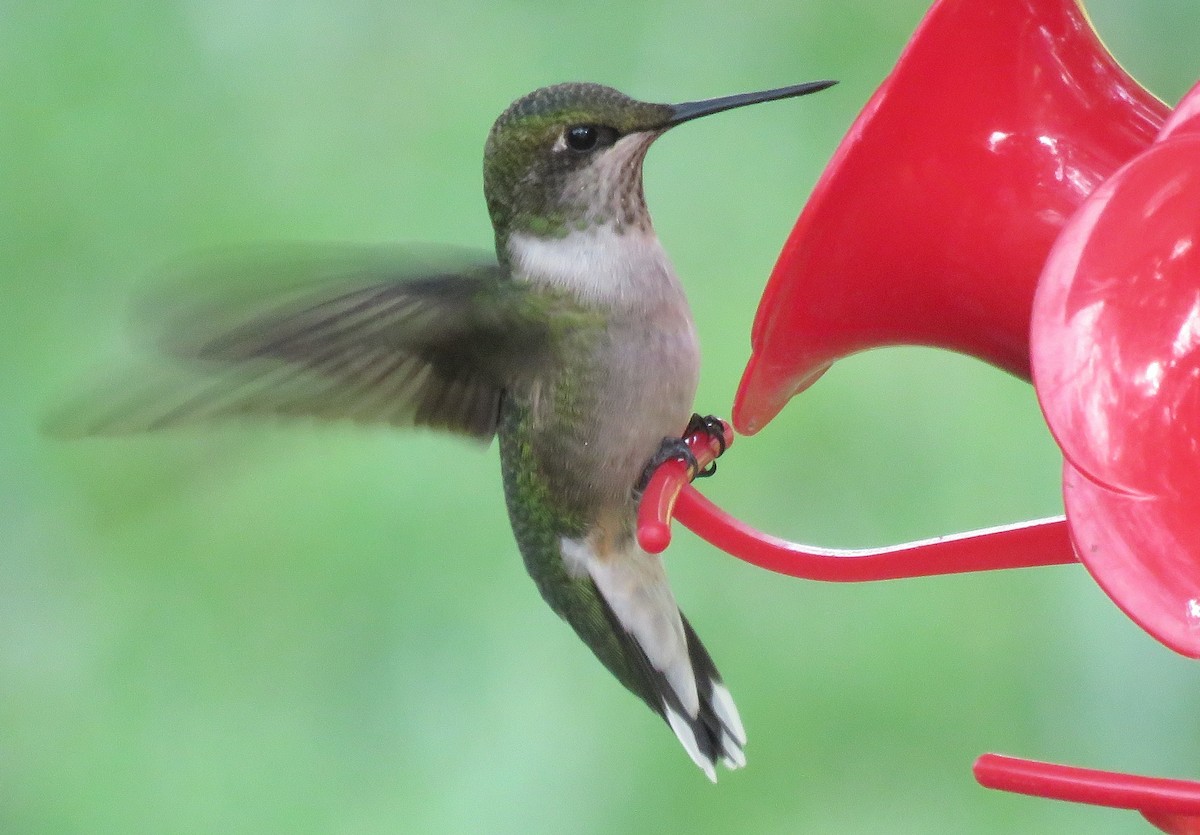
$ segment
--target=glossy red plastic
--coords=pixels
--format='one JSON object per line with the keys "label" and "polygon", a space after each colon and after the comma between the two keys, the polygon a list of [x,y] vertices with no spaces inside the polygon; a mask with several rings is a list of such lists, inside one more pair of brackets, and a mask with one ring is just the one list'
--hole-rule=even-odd
{"label": "glossy red plastic", "polygon": [[1064,496],[1073,539],[1082,560],[1101,586],[1128,615],[1174,651],[1200,658],[1200,135],[1189,131],[1195,116],[1181,119],[1164,137],[1117,172],[1090,197],[1064,231],[1048,259],[1035,300],[1032,339],[1036,391],[1048,423],[1065,456]]}
{"label": "glossy red plastic", "polygon": [[1172,835],[1200,835],[1200,783],[1162,778],[1154,778],[1060,765],[993,754],[984,754],[975,762],[974,771],[977,782],[988,788],[1072,802],[1135,810],[1160,829]]}
{"label": "glossy red plastic", "polygon": [[853,124],[807,202],[767,284],[752,331],[752,352],[733,405],[733,425],[743,435],[759,431],[793,395],[810,385],[837,359],[870,348],[898,343],[937,346],[973,355],[1023,377],[1029,374],[1029,319],[1034,287],[1050,246],[1079,203],[1118,167],[1149,144],[1167,116],[1167,108],[1129,77],[1101,44],[1075,0],[939,0],[927,14],[894,68]]}

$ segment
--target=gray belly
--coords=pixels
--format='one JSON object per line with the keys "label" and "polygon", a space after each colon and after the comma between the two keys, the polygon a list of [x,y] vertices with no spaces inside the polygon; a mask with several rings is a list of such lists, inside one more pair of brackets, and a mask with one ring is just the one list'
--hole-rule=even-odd
{"label": "gray belly", "polygon": [[639,326],[615,329],[611,344],[610,374],[603,381],[600,399],[609,405],[601,410],[607,413],[609,421],[599,429],[599,439],[609,445],[595,457],[595,467],[613,482],[614,488],[628,489],[640,476],[648,459],[657,451],[664,437],[680,435],[691,415],[698,381],[699,354],[692,325],[690,321],[668,328]]}
{"label": "gray belly", "polygon": [[699,375],[699,349],[692,323],[685,307],[675,315],[657,318],[652,325],[645,317],[615,317],[589,350],[589,361],[566,371],[558,385],[542,393],[535,408],[534,450],[554,493],[584,514],[631,505],[631,491],[664,437],[681,435],[691,414]]}

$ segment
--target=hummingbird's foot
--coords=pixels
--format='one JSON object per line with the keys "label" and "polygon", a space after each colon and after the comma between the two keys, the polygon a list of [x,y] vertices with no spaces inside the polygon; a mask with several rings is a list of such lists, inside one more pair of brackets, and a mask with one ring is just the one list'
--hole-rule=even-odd
{"label": "hummingbird's foot", "polygon": [[646,488],[655,471],[665,462],[678,459],[683,461],[687,466],[689,480],[711,477],[716,471],[716,460],[712,461],[706,468],[701,469],[698,460],[688,445],[686,439],[697,433],[702,432],[719,444],[718,458],[727,449],[724,422],[713,415],[703,416],[694,412],[681,437],[667,437],[663,439],[659,449],[648,462],[635,487],[635,491],[640,495]]}
{"label": "hummingbird's foot", "polygon": [[659,448],[647,463],[635,487],[635,491],[639,495],[645,490],[656,470],[663,464],[672,460],[682,460],[687,466],[689,480],[702,476],[711,475],[712,467],[707,470],[701,471],[698,460],[682,437],[665,437]]}

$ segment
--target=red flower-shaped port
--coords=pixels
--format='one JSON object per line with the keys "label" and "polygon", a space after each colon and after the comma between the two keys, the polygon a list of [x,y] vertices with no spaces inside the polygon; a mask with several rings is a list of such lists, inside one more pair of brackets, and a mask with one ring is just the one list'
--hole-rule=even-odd
{"label": "red flower-shaped port", "polygon": [[1101,586],[1129,616],[1166,645],[1183,654],[1200,659],[1200,118],[1200,92],[1192,91],[1155,145],[1119,170],[1088,199],[1062,233],[1048,260],[1035,298],[1032,343],[1036,391],[1051,430],[1064,453],[1064,496],[1072,537],[1080,558]]}
{"label": "red flower-shaped port", "polygon": [[1028,335],[1033,291],[1049,248],[1076,207],[1109,175],[1152,141],[1169,110],[1127,75],[1100,42],[1076,0],[940,0],[927,14],[894,68],[855,121],[809,198],[767,284],[752,330],[752,353],[735,399],[732,418],[738,433],[759,432],[793,395],[807,387],[837,359],[873,347],[900,344],[937,346],[973,355],[1023,377],[1029,372]]}

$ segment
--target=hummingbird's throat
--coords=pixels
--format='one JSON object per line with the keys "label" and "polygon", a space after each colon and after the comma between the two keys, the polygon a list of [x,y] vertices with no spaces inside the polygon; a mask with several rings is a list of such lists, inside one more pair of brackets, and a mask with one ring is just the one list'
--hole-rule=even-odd
{"label": "hummingbird's throat", "polygon": [[602,227],[618,235],[629,233],[652,234],[652,226],[643,191],[642,165],[647,149],[658,133],[638,133],[623,137],[610,147],[586,160],[586,164],[563,166],[544,177],[527,182],[517,200],[522,209],[513,218],[512,229],[545,238],[561,237]]}
{"label": "hummingbird's throat", "polygon": [[652,224],[644,197],[642,168],[643,162],[650,145],[660,133],[635,133],[621,138],[611,147],[597,156],[593,162],[570,177],[563,195],[563,200],[574,200],[586,226],[600,224],[612,226],[614,232],[621,234],[627,232],[652,233]]}

